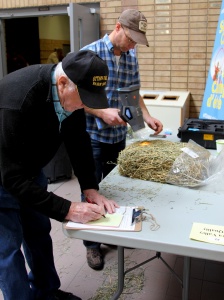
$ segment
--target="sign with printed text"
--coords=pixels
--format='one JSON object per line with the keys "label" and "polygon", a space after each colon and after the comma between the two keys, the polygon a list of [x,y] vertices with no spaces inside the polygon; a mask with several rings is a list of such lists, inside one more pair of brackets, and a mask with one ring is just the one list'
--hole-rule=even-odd
{"label": "sign with printed text", "polygon": [[208,243],[223,245],[224,245],[224,226],[215,225],[199,223],[193,223],[192,229],[190,235],[190,239],[191,239]]}
{"label": "sign with printed text", "polygon": [[222,4],[216,34],[215,43],[214,45],[210,67],[207,79],[205,91],[199,118],[202,119],[207,119],[224,120],[224,0],[222,2]]}

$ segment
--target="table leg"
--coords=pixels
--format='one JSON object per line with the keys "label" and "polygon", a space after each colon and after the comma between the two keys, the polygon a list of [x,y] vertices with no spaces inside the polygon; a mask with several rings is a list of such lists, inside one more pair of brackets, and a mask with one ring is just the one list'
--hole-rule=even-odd
{"label": "table leg", "polygon": [[123,291],[124,285],[124,247],[120,246],[118,246],[118,286],[117,290],[112,297],[111,300],[117,300]]}
{"label": "table leg", "polygon": [[189,286],[190,272],[190,268],[191,258],[189,257],[184,257],[184,261],[183,276],[183,281],[182,296],[182,300],[188,300],[189,294]]}

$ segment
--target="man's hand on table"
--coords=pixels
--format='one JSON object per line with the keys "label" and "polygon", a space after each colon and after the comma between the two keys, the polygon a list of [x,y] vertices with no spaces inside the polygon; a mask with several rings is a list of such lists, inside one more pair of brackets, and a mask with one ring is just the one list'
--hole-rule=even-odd
{"label": "man's hand on table", "polygon": [[92,189],[88,189],[90,190],[84,190],[83,192],[86,198],[93,203],[77,202],[72,202],[68,213],[65,220],[69,220],[74,222],[87,223],[87,222],[100,219],[104,214],[105,216],[105,210],[109,213],[114,213],[117,206],[118,208],[119,206],[114,200],[110,200],[105,197],[97,192],[99,191]]}

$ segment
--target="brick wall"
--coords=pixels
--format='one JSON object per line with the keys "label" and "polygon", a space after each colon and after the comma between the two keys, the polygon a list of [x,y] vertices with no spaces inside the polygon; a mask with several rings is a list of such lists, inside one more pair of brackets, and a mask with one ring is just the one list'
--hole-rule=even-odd
{"label": "brick wall", "polygon": [[[190,111],[190,117],[198,117],[202,101],[209,68],[222,0],[118,0],[114,1],[108,0],[100,0],[101,36],[113,30],[115,23],[121,12],[126,8],[136,8],[143,12],[148,20],[148,25],[147,38],[151,47],[138,46],[138,55],[140,68],[141,84],[143,89],[161,90],[182,90],[191,92]],[[22,7],[44,5],[56,5],[68,3],[68,1],[56,0],[29,1],[27,0],[13,0],[9,1],[0,1],[0,7],[5,8]],[[77,3],[91,2],[83,0],[81,1],[71,1]]]}
{"label": "brick wall", "polygon": [[182,90],[191,92],[190,113],[190,117],[198,117],[203,98],[206,81],[217,27],[221,4],[222,0],[136,0],[123,0],[119,1],[101,1],[101,24],[102,34],[111,30],[121,11],[126,8],[137,8],[144,13],[148,21],[147,37],[151,47],[138,46],[138,56],[140,68],[141,80],[141,86],[143,89],[162,90]]}

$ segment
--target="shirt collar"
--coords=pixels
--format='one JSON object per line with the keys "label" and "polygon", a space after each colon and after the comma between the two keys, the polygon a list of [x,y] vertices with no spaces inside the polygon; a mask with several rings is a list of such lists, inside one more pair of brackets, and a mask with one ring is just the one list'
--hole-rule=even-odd
{"label": "shirt collar", "polygon": [[64,109],[61,105],[59,98],[57,89],[56,82],[55,67],[52,71],[51,75],[52,87],[52,95],[54,106],[55,111],[57,115],[58,119],[60,123],[59,130],[61,127],[61,122],[70,115],[72,114],[72,112],[68,112],[64,110]]}
{"label": "shirt collar", "polygon": [[[110,52],[113,52],[114,50],[113,44],[111,42],[109,38],[109,35],[107,34],[105,34],[103,38],[104,41],[107,47]],[[129,50],[127,52],[123,52],[121,53],[125,53],[129,54]]]}

